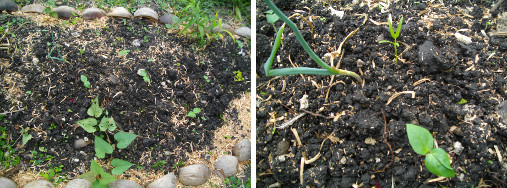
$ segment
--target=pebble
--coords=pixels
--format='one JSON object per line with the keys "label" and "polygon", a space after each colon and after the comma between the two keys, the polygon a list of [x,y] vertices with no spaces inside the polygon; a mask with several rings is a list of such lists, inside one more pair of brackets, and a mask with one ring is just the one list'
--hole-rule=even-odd
{"label": "pebble", "polygon": [[126,8],[122,7],[116,7],[112,9],[110,13],[109,13],[106,15],[110,17],[125,18],[130,18],[128,19],[132,18],[132,16],[128,10]]}
{"label": "pebble", "polygon": [[211,175],[211,173],[208,167],[208,166],[201,164],[193,164],[195,165],[191,165],[181,168],[180,167],[178,178],[180,182],[184,185],[189,186],[197,186],[205,183]]}
{"label": "pebble", "polygon": [[456,39],[460,42],[467,44],[471,44],[472,42],[471,38],[462,34],[461,34],[457,32],[453,35],[455,35]]}
{"label": "pebble", "polygon": [[68,184],[64,187],[67,188],[92,188],[92,183],[89,181],[85,179],[75,179],[67,183]]}
{"label": "pebble", "polygon": [[78,149],[82,148],[86,146],[91,143],[91,141],[87,141],[84,139],[77,139],[76,141],[75,139],[74,146],[77,150]]}
{"label": "pebble", "polygon": [[87,9],[83,11],[82,16],[81,14],[82,19],[87,20],[92,20],[98,18],[100,18],[106,16],[106,12],[104,10],[97,8],[87,8]]}
{"label": "pebble", "polygon": [[251,36],[251,29],[248,27],[241,27],[237,29],[233,32],[236,33],[238,35],[245,37],[246,37],[250,38]]}
{"label": "pebble", "polygon": [[497,107],[497,113],[502,119],[504,124],[507,124],[507,101],[504,101],[500,103]]}
{"label": "pebble", "polygon": [[277,146],[275,154],[278,156],[278,155],[282,155],[287,153],[290,151],[288,151],[290,147],[290,141],[288,141],[284,139],[282,141],[277,144]]}
{"label": "pebble", "polygon": [[458,155],[460,155],[464,149],[464,148],[460,142],[457,141],[453,144],[454,148],[454,152]]}
{"label": "pebble", "polygon": [[21,8],[21,11],[24,13],[38,13],[42,14],[45,8],[46,7],[41,4],[29,4],[31,5],[27,5]]}
{"label": "pebble", "polygon": [[109,188],[142,188],[144,187],[135,182],[130,180],[117,180],[109,184]]}
{"label": "pebble", "polygon": [[54,188],[54,184],[53,186],[49,181],[45,180],[35,180],[37,181],[33,181],[25,185],[23,188]]}
{"label": "pebble", "polygon": [[164,176],[156,180],[148,185],[147,188],[176,188],[177,180],[177,178],[174,173],[171,172]]}
{"label": "pebble", "polygon": [[175,15],[171,14],[167,14],[162,16],[159,18],[159,23],[164,24],[173,24],[175,23],[174,19],[177,18],[175,19],[180,19]]}
{"label": "pebble", "polygon": [[17,188],[16,182],[15,184],[12,180],[11,180],[7,178],[3,177],[0,177],[0,185],[2,185],[2,187],[7,188]]}
{"label": "pebble", "polygon": [[233,147],[232,154],[237,157],[239,161],[246,161],[250,160],[251,154],[251,142],[248,140],[250,139],[244,139],[240,141]]}
{"label": "pebble", "polygon": [[8,13],[9,12],[17,11],[18,9],[18,5],[14,2],[11,0],[0,0],[0,12],[4,11],[5,9]]}
{"label": "pebble", "polygon": [[154,22],[158,21],[159,16],[158,16],[157,12],[150,8],[144,7],[139,9],[134,13],[134,17],[138,18],[142,17],[143,18],[147,18],[151,21]]}
{"label": "pebble", "polygon": [[57,13],[59,18],[66,19],[70,19],[68,18],[74,17],[73,13],[77,15],[78,15],[78,13],[74,8],[67,6],[60,6],[58,7],[53,9],[53,11]]}
{"label": "pebble", "polygon": [[[221,156],[215,161],[214,165],[215,169],[219,170],[221,169],[223,172],[224,177],[228,177],[233,175],[236,174],[237,170],[238,160],[235,156],[229,155],[223,155],[225,156]],[[221,174],[219,174],[220,177]],[[218,172],[221,173],[220,171]]]}

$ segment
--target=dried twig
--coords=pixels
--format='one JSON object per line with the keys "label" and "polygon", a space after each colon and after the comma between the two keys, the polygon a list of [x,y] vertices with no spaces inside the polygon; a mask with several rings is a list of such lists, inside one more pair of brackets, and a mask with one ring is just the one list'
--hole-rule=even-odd
{"label": "dried twig", "polygon": [[382,113],[384,121],[384,125],[383,142],[387,145],[388,145],[389,148],[391,153],[391,161],[388,165],[384,166],[385,167],[381,170],[378,170],[373,173],[375,173],[384,172],[386,168],[390,166],[390,164],[391,166],[394,160],[394,154],[393,150],[391,146],[387,141],[387,133],[386,128],[387,124],[384,111],[382,109]]}

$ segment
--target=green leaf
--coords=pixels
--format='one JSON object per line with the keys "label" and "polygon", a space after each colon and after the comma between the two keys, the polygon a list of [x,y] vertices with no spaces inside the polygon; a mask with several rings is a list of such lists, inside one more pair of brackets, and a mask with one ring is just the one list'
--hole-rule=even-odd
{"label": "green leaf", "polygon": [[111,165],[114,167],[111,172],[114,175],[120,175],[132,166],[135,165],[127,161],[119,159],[114,159],[111,161]]}
{"label": "green leaf", "polygon": [[127,55],[130,51],[131,50],[122,50],[118,52],[119,57],[120,56],[124,56]]}
{"label": "green leaf", "polygon": [[90,86],[91,88],[90,83],[85,75],[81,75],[81,80],[86,88],[90,88]]}
{"label": "green leaf", "polygon": [[91,170],[87,172],[80,175],[79,174],[79,178],[85,179],[91,182],[97,181],[96,180],[97,173],[94,171]]}
{"label": "green leaf", "polygon": [[114,131],[117,127],[113,118],[111,118],[103,117],[100,122],[99,125],[100,132],[101,131],[105,132],[107,130],[111,131],[110,132]]}
{"label": "green leaf", "polygon": [[389,16],[388,21],[389,29],[391,36],[395,39],[396,39],[395,36],[394,30],[392,25],[392,21],[391,18],[393,17]]}
{"label": "green leaf", "polygon": [[467,100],[466,100],[462,98],[463,99],[459,99],[461,100],[456,103],[458,104],[466,104],[467,102]]}
{"label": "green leaf", "polygon": [[150,83],[151,83],[151,81],[149,77],[148,76],[144,76],[143,79],[145,82]]}
{"label": "green leaf", "polygon": [[100,117],[103,111],[100,107],[98,103],[98,97],[96,97],[96,98],[92,100],[92,104],[90,108],[87,110],[87,114],[91,116],[98,117],[96,118]]}
{"label": "green leaf", "polygon": [[433,138],[429,131],[426,129],[422,127],[412,124],[406,124],[406,128],[409,141],[410,145],[411,145],[415,152],[421,155],[425,155],[433,149]]}
{"label": "green leaf", "polygon": [[90,169],[91,171],[95,172],[95,174],[103,173],[104,171],[102,167],[94,160],[91,162]]}
{"label": "green leaf", "polygon": [[442,149],[440,148],[435,148],[426,156],[425,161],[426,168],[432,173],[439,176],[448,177],[454,177],[455,173],[453,169],[451,168],[450,164],[450,160],[447,153]]}
{"label": "green leaf", "polygon": [[119,141],[118,142],[117,146],[119,149],[123,149],[127,147],[131,144],[131,142],[139,135],[123,132],[119,132],[114,135],[115,140]]}
{"label": "green leaf", "polygon": [[112,154],[113,150],[113,147],[107,142],[101,138],[97,136],[95,136],[95,148],[96,156],[99,158],[104,158],[106,153],[108,154]]}
{"label": "green leaf", "polygon": [[107,188],[110,186],[107,184],[101,184],[99,180],[95,181],[92,183],[92,188]]}
{"label": "green leaf", "polygon": [[402,25],[403,21],[403,17],[401,17],[397,27],[397,31],[396,32],[395,37],[393,37],[394,39],[398,38],[401,32]]}
{"label": "green leaf", "polygon": [[22,137],[22,146],[24,146],[29,140],[33,138],[34,137],[30,134],[23,134]]}
{"label": "green leaf", "polygon": [[[268,11],[264,13],[267,13],[266,15],[266,18],[269,23],[274,24],[275,22],[279,20],[279,16],[275,14],[274,15],[272,10],[270,10]],[[269,11],[270,11],[272,12],[268,13]]]}
{"label": "green leaf", "polygon": [[189,111],[191,112],[188,112],[187,117],[190,117],[195,118],[196,116],[196,115],[193,111]]}
{"label": "green leaf", "polygon": [[80,120],[76,122],[79,126],[83,128],[86,132],[91,133],[95,132],[96,130],[97,129],[93,126],[97,125],[97,120],[94,118],[90,118],[86,119]]}
{"label": "green leaf", "polygon": [[99,179],[100,184],[104,185],[108,185],[108,184],[113,182],[116,181],[116,178],[112,175],[104,172],[100,174],[101,178],[100,181]]}
{"label": "green leaf", "polygon": [[379,41],[379,43],[393,43],[393,42],[386,40],[381,40],[383,41]]}
{"label": "green leaf", "polygon": [[201,109],[199,108],[195,108],[194,107],[193,112],[197,114],[201,112]]}

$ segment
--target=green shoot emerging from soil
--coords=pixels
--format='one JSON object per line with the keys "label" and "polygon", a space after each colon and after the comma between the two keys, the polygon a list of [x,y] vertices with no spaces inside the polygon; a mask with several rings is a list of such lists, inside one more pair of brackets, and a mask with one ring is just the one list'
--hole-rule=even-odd
{"label": "green shoot emerging from soil", "polygon": [[379,41],[379,43],[390,43],[394,45],[395,52],[396,64],[398,64],[398,59],[397,48],[399,45],[398,41],[397,43],[397,38],[398,38],[400,34],[403,21],[403,17],[402,16],[398,24],[397,29],[395,34],[392,24],[392,18],[390,14],[388,20],[389,30],[391,35],[394,40],[394,42],[386,40]]}
{"label": "green shoot emerging from soil", "polygon": [[90,83],[85,75],[81,75],[81,80],[86,88],[90,88],[91,87]]}
{"label": "green shoot emerging from soil", "polygon": [[324,62],[315,53],[304,39],[297,27],[292,21],[288,18],[269,0],[263,0],[273,12],[292,29],[297,39],[302,46],[312,59],[323,69],[317,68],[306,67],[288,68],[283,68],[271,70],[274,58],[279,47],[281,42],[281,37],[283,33],[285,25],[284,25],[278,30],[274,45],[270,56],[264,65],[266,76],[279,76],[300,74],[315,75],[346,75],[354,77],[358,82],[361,82],[361,77],[358,75],[356,73],[332,67]]}
{"label": "green shoot emerging from soil", "polygon": [[143,80],[148,83],[151,83],[151,81],[146,70],[144,69],[139,69],[137,72],[138,75],[143,77]]}
{"label": "green shoot emerging from soil", "polygon": [[421,155],[426,155],[425,161],[425,165],[428,170],[432,173],[439,176],[448,177],[454,177],[455,173],[450,164],[450,160],[448,155],[442,148],[433,148],[433,138],[429,131],[422,127],[412,124],[406,124],[406,128],[409,142],[415,152]]}
{"label": "green shoot emerging from soil", "polygon": [[201,112],[201,109],[199,108],[194,108],[192,111],[188,112],[187,117],[190,117],[195,118],[197,114]]}

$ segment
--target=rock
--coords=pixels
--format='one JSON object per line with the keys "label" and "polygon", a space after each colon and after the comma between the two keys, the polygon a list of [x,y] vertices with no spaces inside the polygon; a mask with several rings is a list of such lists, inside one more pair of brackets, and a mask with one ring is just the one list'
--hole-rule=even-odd
{"label": "rock", "polygon": [[27,5],[21,8],[21,11],[24,13],[38,13],[42,14],[45,8],[46,7],[41,4],[29,4],[31,5]]}
{"label": "rock", "polygon": [[57,13],[59,18],[65,19],[69,19],[73,17],[78,16],[78,12],[73,8],[68,6],[60,6],[51,10]]}
{"label": "rock", "polygon": [[454,152],[458,155],[460,155],[464,149],[464,148],[460,142],[457,141],[453,144],[454,148]]}
{"label": "rock", "polygon": [[290,147],[290,141],[288,141],[284,139],[282,141],[277,144],[277,146],[275,154],[278,156],[278,155],[282,155],[287,153],[290,151],[288,151]]}
{"label": "rock", "polygon": [[462,34],[461,34],[457,32],[454,34],[456,38],[458,41],[468,45],[469,44],[473,43],[472,42],[471,38]]}
{"label": "rock", "polygon": [[191,165],[180,168],[178,176],[179,181],[183,184],[187,186],[197,186],[205,183],[211,175],[211,173],[208,167],[208,166],[201,164],[193,164],[195,165]]}
{"label": "rock", "polygon": [[[221,31],[226,30],[233,34],[234,34],[234,28],[231,26],[225,23],[222,23],[220,27]],[[219,28],[218,26],[214,28],[211,30],[214,32],[219,32]]]}
{"label": "rock", "polygon": [[248,27],[241,27],[239,28],[234,31],[236,34],[241,36],[250,38],[251,36],[251,29]]}
{"label": "rock", "polygon": [[167,14],[165,15],[160,17],[159,19],[159,23],[164,24],[173,24],[176,22],[173,20],[178,19],[180,18],[175,15],[171,14]]}
{"label": "rock", "polygon": [[67,183],[68,184],[64,187],[67,188],[92,188],[92,183],[89,181],[85,179],[75,179]]}
{"label": "rock", "polygon": [[501,117],[504,124],[507,124],[507,101],[504,101],[500,103],[497,107],[497,114]]}
{"label": "rock", "polygon": [[248,139],[244,139],[240,141],[234,146],[232,150],[232,154],[237,157],[239,161],[246,161],[250,160],[251,154],[251,143]]}
{"label": "rock", "polygon": [[8,12],[13,12],[18,10],[18,5],[14,2],[11,0],[0,0],[0,12],[4,11],[4,10]]}
{"label": "rock", "polygon": [[107,16],[111,17],[124,18],[128,18],[128,19],[132,18],[132,16],[128,10],[126,8],[122,7],[116,7],[112,9],[110,13],[107,14]]}
{"label": "rock", "polygon": [[82,16],[81,14],[82,19],[87,20],[92,20],[98,18],[100,18],[106,16],[106,12],[104,10],[97,8],[87,8],[87,9],[83,11]]}
{"label": "rock", "polygon": [[82,139],[77,139],[76,141],[75,139],[74,146],[77,150],[78,149],[82,148],[86,146],[92,142],[90,140]]}
{"label": "rock", "polygon": [[[238,160],[235,156],[229,155],[223,155],[225,156],[221,156],[215,161],[214,166],[216,170],[217,168],[218,173],[224,172],[223,173],[224,178],[234,175],[237,172]],[[217,174],[220,176],[222,175],[222,174]]]}
{"label": "rock", "polygon": [[146,18],[153,22],[157,22],[159,17],[157,13],[157,12],[150,8],[144,7],[139,9],[134,13],[134,17],[139,18]]}
{"label": "rock", "polygon": [[177,178],[174,173],[171,172],[164,176],[156,180],[148,185],[147,188],[176,188],[177,180]]}
{"label": "rock", "polygon": [[0,177],[0,185],[2,185],[2,187],[7,188],[17,188],[16,182],[15,184],[12,180],[11,180],[7,178],[3,177]]}
{"label": "rock", "polygon": [[418,47],[418,56],[419,62],[423,64],[423,66],[424,70],[422,70],[428,74],[430,74],[435,73],[441,71],[447,71],[450,67],[450,62],[445,59],[442,54],[440,50],[429,41],[426,41]]}
{"label": "rock", "polygon": [[144,187],[135,182],[130,180],[117,180],[109,184],[109,188],[142,188]]}
{"label": "rock", "polygon": [[37,181],[33,181],[25,185],[23,188],[54,188],[54,184],[53,186],[49,181],[45,180],[35,180]]}

